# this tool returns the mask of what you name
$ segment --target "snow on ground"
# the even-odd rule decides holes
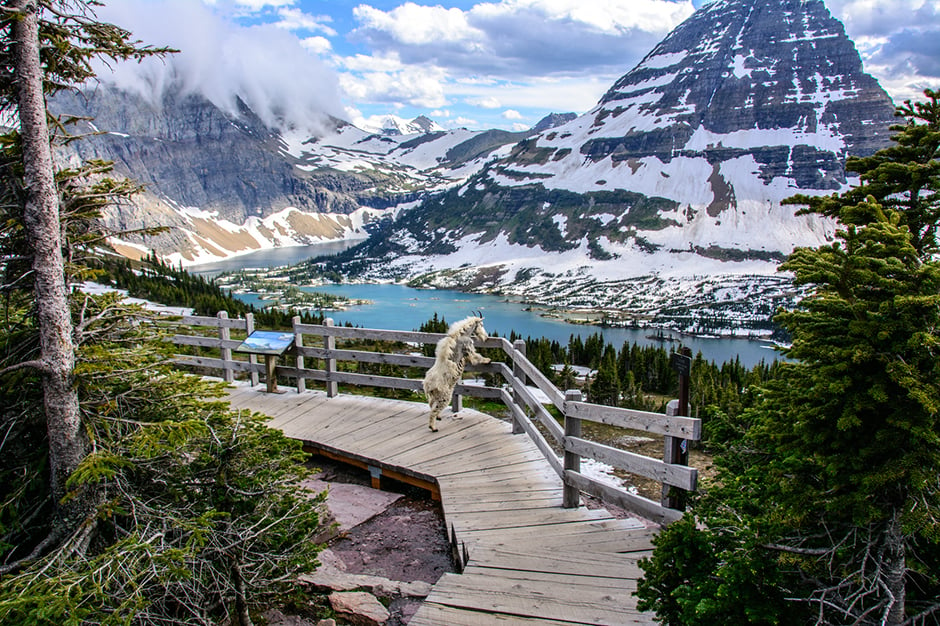
[[[119,293],[127,304],[138,304],[149,310],[162,315],[173,316],[194,315],[194,309],[187,307],[172,307],[142,299],[129,297],[128,292],[122,289],[117,289],[112,287],[89,281],[85,281],[76,287],[81,291],[90,295],[99,295],[107,293]]]

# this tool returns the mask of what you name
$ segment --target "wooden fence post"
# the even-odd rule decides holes
[[[234,381],[234,370],[232,366],[232,349],[222,344],[221,351],[221,358],[223,361],[223,377],[226,382],[230,383]],[[228,320],[228,315],[227,311],[219,311],[216,316],[220,320],[218,332],[221,343],[230,340],[230,329],[222,320]]]
[[[248,336],[255,330],[253,313],[246,313],[245,317],[246,332]],[[259,374],[253,367],[250,373],[250,382],[252,387],[259,385]],[[249,363],[253,365],[257,364],[257,356],[253,354],[249,354]]]
[[[563,508],[577,508],[580,504],[580,490],[576,487],[569,484],[565,480],[563,491]],[[565,429],[565,437],[581,437],[582,431],[582,421],[578,418],[571,417],[566,408],[564,421]],[[580,474],[580,455],[566,450],[564,454],[564,468]],[[582,393],[578,390],[567,390],[565,394],[565,402],[582,402]]]
[[[514,357],[513,362],[513,374],[524,386],[527,382],[527,377],[520,363],[519,364]],[[513,344],[514,353],[525,357],[526,355],[526,342],[523,340],[516,340]],[[525,411],[526,411],[524,402],[520,393],[514,388],[513,402]],[[520,434],[525,432],[519,421],[514,418],[512,422],[512,434]]]
[[[294,316],[292,319],[293,330],[295,337],[295,348],[298,349],[296,356],[296,367],[300,371],[296,381],[297,392],[302,394],[305,390],[305,381],[302,370],[304,369],[304,357],[300,354],[299,349],[303,347],[303,337],[302,333],[298,332],[297,327],[301,322],[300,316]]]
[[[325,358],[326,390],[327,396],[331,398],[338,394],[338,385],[335,380],[331,380],[332,376],[336,371],[337,363],[335,358]],[[336,347],[336,341],[334,335],[323,335],[324,348],[328,351],[335,351]],[[332,318],[325,318],[322,324],[327,327],[334,327],[334,322]]]
[[[678,373],[679,391],[678,402],[667,407],[667,415],[680,416],[688,416],[689,410],[689,389],[691,362],[691,348],[682,348],[679,353],[673,355],[672,364]],[[687,439],[665,436],[664,441],[664,455],[663,460],[667,463],[688,466],[688,449],[689,443]],[[684,510],[686,497],[684,492],[680,488],[663,483],[661,502],[662,506],[673,509]]]

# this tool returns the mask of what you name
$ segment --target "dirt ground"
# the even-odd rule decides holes
[[[383,490],[399,493],[403,496],[372,518],[353,527],[329,543],[329,549],[345,564],[347,573],[372,575],[405,582],[422,581],[433,584],[446,572],[455,571],[451,555],[451,550],[439,504],[432,501],[429,494],[424,490],[392,481],[386,478],[383,482]],[[310,463],[322,471],[322,479],[332,482],[341,482],[369,487],[371,483],[369,472],[317,457]],[[421,604],[421,600],[402,598],[393,601],[388,608],[391,614],[388,626],[404,626]]]

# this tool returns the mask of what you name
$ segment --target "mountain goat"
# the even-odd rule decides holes
[[[429,421],[429,427],[433,432],[438,430],[436,423],[440,413],[450,402],[455,386],[461,380],[466,362],[474,365],[489,363],[489,359],[477,353],[474,346],[474,340],[485,341],[488,336],[484,328],[482,315],[468,317],[451,325],[446,335],[437,343],[435,353],[436,362],[427,372],[423,382],[423,386],[431,411]]]

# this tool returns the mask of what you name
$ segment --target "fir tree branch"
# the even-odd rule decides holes
[[[27,556],[5,565],[0,565],[0,576],[2,576],[19,571],[38,559],[47,549],[59,540],[61,533],[59,529],[54,528],[47,537],[40,542]]]
[[[23,362],[1,369],[0,370],[0,376],[3,376],[12,372],[27,368],[34,368],[44,373],[50,371],[48,366],[43,360],[32,360]]]

